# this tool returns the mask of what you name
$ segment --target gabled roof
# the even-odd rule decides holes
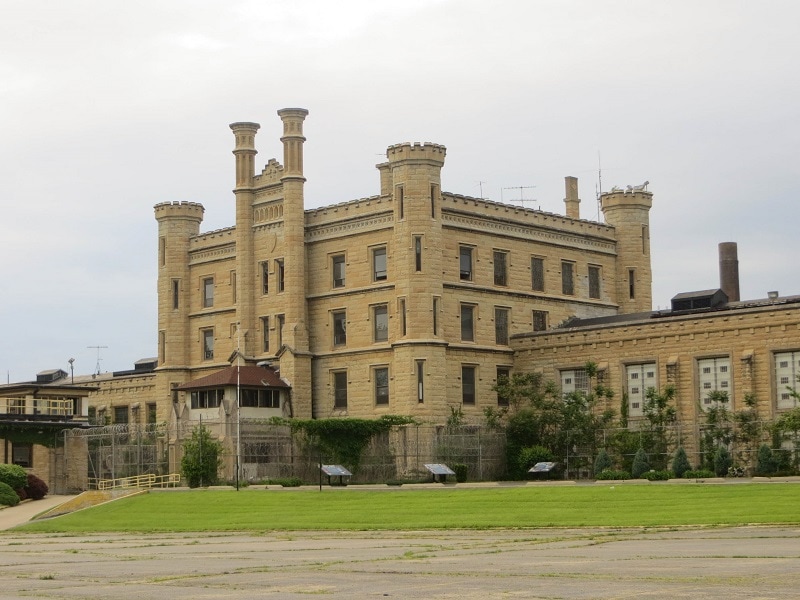
[[[237,385],[249,387],[271,387],[288,388],[289,386],[283,381],[275,370],[269,367],[247,366],[230,366],[219,371],[183,384],[175,389],[182,391],[186,391],[216,387],[232,387]]]

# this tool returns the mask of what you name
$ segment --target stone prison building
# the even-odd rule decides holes
[[[757,395],[759,416],[767,420],[797,405],[786,386],[794,386],[800,371],[798,298],[777,296],[743,303],[738,296],[738,262],[735,244],[723,244],[721,288],[675,296],[672,309],[652,312],[649,216],[654,196],[645,185],[612,190],[599,196],[604,223],[581,218],[577,178],[565,177],[564,215],[450,193],[440,187],[447,149],[439,144],[405,143],[388,146],[385,162],[378,164],[379,194],[310,210],[304,207],[304,108],[278,110],[282,125],[283,160],[269,159],[261,170],[256,169],[258,123],[233,122],[235,169],[235,225],[202,233],[204,206],[189,201],[156,204],[158,280],[157,356],[128,371],[93,378],[88,402],[105,423],[192,423],[235,418],[237,385],[241,390],[241,419],[409,416],[440,425],[458,408],[467,422],[481,423],[485,409],[503,402],[492,389],[500,377],[538,370],[565,392],[588,387],[583,364],[597,362],[605,384],[628,401],[632,427],[641,416],[645,389],[675,384],[684,447],[696,450],[708,391],[727,390],[735,410],[747,394]]]

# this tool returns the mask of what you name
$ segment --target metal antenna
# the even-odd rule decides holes
[[[510,199],[510,201],[515,202],[520,202],[523,207],[525,206],[524,202],[534,202],[537,200],[534,198],[523,198],[523,190],[528,189],[532,189],[537,186],[532,185],[530,186],[516,186],[501,188],[501,203],[503,200],[503,190],[519,190],[520,194],[519,199]]]
[[[480,190],[480,196],[478,196],[482,199],[484,199],[482,187],[484,183],[487,183],[484,181],[479,181],[476,183],[478,183]]]
[[[101,362],[100,353],[100,349],[107,349],[109,346],[101,345],[97,345],[93,346],[87,346],[87,348],[93,349],[97,349],[97,361],[95,373],[97,375],[99,375],[101,371],[100,368],[100,360]]]

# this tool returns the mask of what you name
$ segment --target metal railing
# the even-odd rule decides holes
[[[100,490],[108,490],[124,488],[136,488],[175,487],[181,483],[181,474],[175,473],[165,475],[145,474],[113,479],[101,479],[93,478],[89,480],[90,488]]]

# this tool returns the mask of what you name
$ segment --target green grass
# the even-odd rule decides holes
[[[406,530],[460,528],[613,526],[656,526],[800,523],[800,485],[749,484],[745,485],[607,485],[424,490],[364,491],[356,490],[315,492],[306,490],[286,491],[245,490],[239,491],[195,491],[146,494],[123,499],[53,519],[31,523],[13,531],[64,533],[110,532],[254,531],[281,530]]]

